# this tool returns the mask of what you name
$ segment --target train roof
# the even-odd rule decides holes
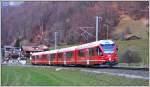
[[[100,40],[100,44],[114,44],[114,41],[110,40]]]
[[[32,53],[32,55],[37,55],[46,54],[50,54],[58,52],[58,49],[54,50],[47,51],[39,52]]]
[[[76,46],[71,46],[73,47],[63,48],[59,49],[59,52],[65,52],[74,50],[78,47]]]
[[[115,43],[111,40],[99,40],[101,41],[97,41],[93,42],[80,45],[79,46],[75,46],[64,48],[53,50],[41,52],[32,53],[32,55],[36,55],[45,54],[50,54],[58,52],[64,52],[71,51],[77,49],[91,48],[92,47],[99,46],[101,44],[113,44]]]
[[[111,40],[99,40],[101,41],[97,41],[89,43],[88,43],[81,45],[78,46],[77,49],[89,48],[93,47],[98,46],[101,44],[113,44],[115,43]]]

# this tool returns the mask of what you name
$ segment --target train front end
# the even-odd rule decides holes
[[[118,49],[114,42],[111,40],[102,40],[100,44],[100,48],[102,49],[103,57],[103,59],[106,61],[102,64],[104,64],[112,66],[118,64],[118,58],[117,53]]]

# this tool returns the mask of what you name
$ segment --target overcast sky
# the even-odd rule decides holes
[[[2,4],[2,6],[17,6],[23,3],[23,1],[3,1]]]

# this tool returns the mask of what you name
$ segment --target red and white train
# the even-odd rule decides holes
[[[108,65],[112,66],[117,64],[118,63],[117,48],[115,44],[112,40],[99,40],[101,41],[90,42],[92,43],[87,43],[82,45],[76,46],[65,48],[53,50],[41,52],[32,53],[31,56],[32,60],[32,64],[35,65],[39,65],[43,64],[50,65],[102,65],[100,64]]]

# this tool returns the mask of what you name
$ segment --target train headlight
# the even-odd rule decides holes
[[[108,60],[111,61],[111,55],[108,55]]]
[[[111,61],[111,58],[109,58],[109,61]]]

